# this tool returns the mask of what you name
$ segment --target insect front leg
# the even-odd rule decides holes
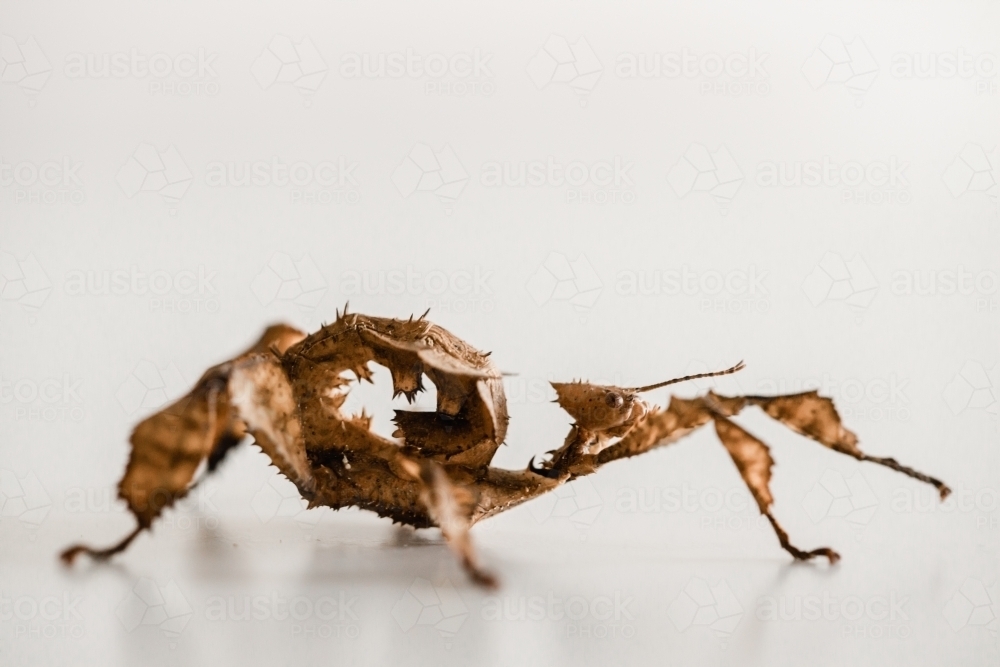
[[[622,439],[593,456],[594,469],[611,461],[636,456],[673,443],[709,422],[714,422],[717,433],[729,452],[741,475],[755,499],[762,514],[768,518],[782,547],[797,559],[805,560],[824,555],[831,562],[836,562],[840,556],[828,546],[806,551],[791,544],[787,533],[778,522],[771,509],[773,501],[769,487],[772,460],[767,446],[727,418],[738,413],[747,403],[740,398],[710,397],[687,400],[673,397],[665,411],[654,406]]]
[[[600,446],[601,442],[600,436],[578,425],[573,425],[564,443],[559,449],[549,451],[551,458],[540,466],[535,466],[534,456],[528,465],[528,471],[553,480],[567,481],[583,475],[590,474],[596,470],[596,457],[593,451]]]
[[[832,565],[840,559],[839,554],[829,547],[822,547],[808,551],[799,548],[791,544],[787,533],[780,525],[771,510],[773,499],[769,486],[771,471],[774,462],[766,445],[741,427],[719,413],[712,414],[718,436],[729,453],[742,477],[755,500],[761,513],[767,517],[778,538],[781,547],[787,551],[797,560],[807,560],[824,555]]]
[[[777,535],[782,546],[797,559],[805,560],[818,556],[826,556],[832,564],[839,559],[839,554],[826,547],[805,552],[790,543],[788,537],[771,512],[770,506],[772,501],[769,485],[772,461],[767,446],[729,419],[747,405],[758,405],[769,416],[781,422],[789,428],[839,453],[848,455],[858,460],[877,463],[937,487],[942,501],[951,491],[942,481],[900,464],[894,458],[869,456],[859,449],[857,436],[843,426],[831,399],[820,396],[814,391],[790,395],[721,397],[710,392],[702,401],[715,422],[717,432],[755,498],[762,513],[766,515]]]
[[[757,405],[770,417],[781,422],[790,429],[842,454],[846,454],[859,461],[876,463],[933,486],[937,489],[942,501],[952,492],[944,482],[900,463],[891,457],[879,457],[866,454],[859,448],[857,435],[843,426],[831,399],[820,396],[815,390],[796,394],[769,396],[750,396],[726,398],[709,393],[706,399],[711,405],[730,405],[729,414],[737,412],[745,405]]]
[[[768,518],[782,547],[798,560],[806,560],[824,555],[831,563],[839,560],[839,554],[828,547],[806,550],[800,549],[791,543],[787,533],[778,522],[771,509],[773,501],[769,486],[773,460],[766,445],[727,418],[736,414],[747,404],[741,398],[710,397],[687,400],[672,397],[667,410],[654,408],[627,434],[617,443],[602,451],[596,458],[599,466],[615,460],[639,455],[674,442],[709,422],[714,422],[717,434],[731,456],[763,515]]]

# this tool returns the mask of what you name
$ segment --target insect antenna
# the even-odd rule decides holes
[[[648,391],[666,386],[691,380],[726,375],[731,374],[743,369],[746,365],[741,361],[733,367],[720,371],[695,374],[673,379],[667,381],[645,386],[625,389],[626,392],[639,393]]]

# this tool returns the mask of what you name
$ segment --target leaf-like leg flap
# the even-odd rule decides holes
[[[220,441],[230,441],[236,432],[242,436],[242,424],[230,423],[230,410],[225,390],[225,375],[221,372],[207,374],[188,395],[139,423],[134,430],[130,439],[132,450],[126,472],[119,485],[119,496],[126,501],[138,524],[137,531],[114,547],[98,550],[80,545],[69,548],[61,556],[69,564],[79,554],[86,553],[100,561],[124,549],[141,530],[147,529],[163,510],[185,496],[198,468],[212,453]]]
[[[807,560],[819,556],[826,556],[831,564],[839,561],[839,554],[827,547],[806,551],[800,549],[791,544],[787,534],[777,521],[770,509],[773,499],[769,486],[773,461],[768,448],[764,443],[721,414],[715,414],[714,418],[717,434],[733,460],[739,472],[757,503],[760,510],[769,520],[783,548],[799,560]]]
[[[187,395],[140,422],[134,429],[130,439],[132,449],[125,473],[119,485],[119,496],[126,501],[138,524],[137,528],[117,545],[104,549],[95,549],[82,545],[73,546],[64,551],[61,557],[69,565],[79,554],[86,553],[99,560],[105,559],[125,549],[142,530],[147,529],[163,510],[185,496],[191,488],[195,474],[202,465],[210,472],[228,449],[245,436],[245,426],[231,406],[227,386],[234,363],[254,354],[271,350],[279,355],[305,335],[287,325],[276,325],[268,328],[255,344],[232,360],[211,368],[203,375]]]
[[[315,490],[315,484],[307,457],[298,410],[291,385],[279,360],[271,351],[250,356],[234,365],[229,381],[230,399],[239,417],[260,447],[284,475],[294,483],[305,497],[310,498]]]
[[[478,562],[469,532],[472,522],[472,516],[476,506],[476,497],[466,488],[453,482],[445,471],[443,467],[430,460],[424,459],[418,462],[412,459],[403,459],[402,464],[408,473],[422,483],[420,498],[434,522],[441,530],[449,546],[459,559],[463,567],[474,582],[488,588],[495,588],[499,585],[495,576],[481,568]]]
[[[744,397],[747,402],[758,405],[771,417],[783,423],[791,429],[814,440],[827,447],[861,461],[868,461],[885,466],[936,487],[943,501],[951,491],[944,482],[903,465],[892,458],[870,456],[859,450],[857,436],[843,426],[832,400],[818,395],[815,390],[798,394],[769,397],[757,396]]]

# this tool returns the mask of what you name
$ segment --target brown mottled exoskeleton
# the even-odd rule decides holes
[[[359,507],[415,528],[438,527],[475,582],[493,587],[497,580],[478,565],[469,535],[470,526],[616,461],[668,445],[711,421],[763,514],[770,520],[782,547],[799,560],[825,556],[833,564],[840,556],[827,547],[806,551],[793,546],[772,513],[769,481],[773,462],[767,446],[732,420],[745,406],[754,405],[797,432],[855,459],[882,464],[937,487],[942,499],[950,492],[945,484],[887,458],[870,457],[858,448],[856,436],[842,425],[831,400],[812,392],[774,396],[721,396],[711,392],[690,400],[673,397],[666,409],[645,403],[640,393],[691,379],[734,373],[744,365],[631,389],[583,382],[553,383],[559,405],[575,419],[565,442],[537,467],[533,459],[524,470],[501,469],[489,465],[507,433],[508,416],[501,374],[485,354],[424,318],[402,320],[348,314],[346,309],[335,321],[309,336],[286,325],[270,326],[257,343],[236,358],[208,369],[186,396],[137,424],[131,437],[132,452],[118,492],[137,519],[137,528],[116,545],[99,551],[82,545],[68,548],[61,557],[69,564],[81,552],[102,560],[125,549],[162,511],[184,495],[249,435],[312,506]],[[370,361],[391,371],[394,397],[403,393],[411,403],[428,376],[437,388],[437,405],[434,411],[395,410],[396,430],[389,439],[370,430],[370,416],[341,413],[351,379],[345,373],[371,381]]]

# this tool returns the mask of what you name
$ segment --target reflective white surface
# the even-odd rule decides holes
[[[845,558],[836,566],[792,563],[746,502],[734,470],[719,472],[729,488],[694,470],[655,481],[637,460],[616,469],[635,484],[617,490],[600,479],[551,505],[539,500],[474,530],[483,559],[502,579],[502,589],[488,593],[471,586],[432,530],[404,539],[385,522],[349,512],[299,511],[290,504],[276,512],[266,483],[249,498],[223,488],[238,473],[245,478],[268,474],[263,454],[246,448],[217,479],[208,482],[197,507],[172,511],[151,535],[142,537],[110,565],[82,563],[69,572],[56,563],[56,551],[77,538],[111,540],[129,524],[120,511],[65,513],[59,507],[35,530],[8,520],[3,523],[3,645],[15,664],[264,664],[273,662],[335,660],[340,664],[599,664],[653,660],[667,664],[799,664],[807,654],[815,664],[989,664],[996,656],[996,531],[993,514],[951,504],[938,508],[930,495],[891,475],[865,469],[860,477],[870,482],[876,509],[867,523],[856,525],[831,517],[813,525],[801,507],[777,505],[797,543],[803,546],[833,545]],[[718,455],[722,449],[704,439],[688,449],[654,454],[656,464],[672,469]],[[897,511],[911,492],[921,511]],[[241,517],[237,503],[256,505],[260,514]],[[787,480],[775,485],[778,499],[792,497]],[[598,502],[596,515],[577,510]],[[629,504],[632,488],[644,503]],[[649,500],[657,489],[662,502]]]

